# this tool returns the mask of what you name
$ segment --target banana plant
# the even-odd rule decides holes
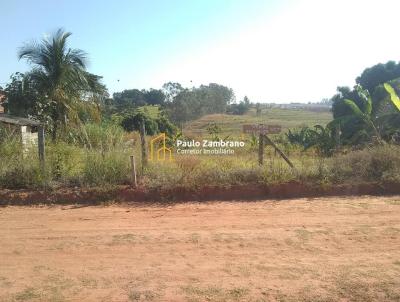
[[[386,140],[391,140],[400,133],[400,99],[395,89],[396,84],[396,80],[384,84],[377,87],[374,100],[374,109],[376,118],[376,122],[379,126],[383,135]]]
[[[400,113],[400,99],[395,90],[393,86],[392,88],[392,85],[388,83],[384,83],[383,86],[389,96],[389,99],[390,101],[393,105],[396,110],[397,108],[397,113]]]
[[[324,127],[320,125],[317,125],[313,128],[307,127],[303,127],[297,130],[289,130],[286,134],[287,139],[290,143],[299,145],[303,147],[304,151],[313,147],[322,155],[328,156],[333,154],[336,144],[334,133],[329,127]]]
[[[345,135],[345,139],[349,142],[353,144],[370,137],[371,131],[374,137],[375,136],[379,143],[382,143],[382,137],[376,125],[376,119],[373,113],[373,104],[372,99],[368,92],[360,86],[356,86],[355,89],[359,97],[359,102],[346,98],[342,100],[343,107],[347,109],[345,114],[336,118],[326,126],[333,131],[339,127]]]

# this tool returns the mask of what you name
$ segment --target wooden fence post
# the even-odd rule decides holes
[[[147,157],[146,146],[145,127],[145,123],[143,120],[140,124],[140,129],[141,147],[141,154],[142,172],[142,176],[144,172],[144,168],[147,164]]]
[[[266,135],[264,135],[265,140],[274,147],[274,148],[287,163],[291,168],[294,168],[294,166],[287,156],[285,155],[283,151],[281,151],[275,143]]]
[[[42,125],[38,127],[38,150],[40,163],[40,167],[43,174],[45,171],[45,136],[44,125],[43,127]]]
[[[259,165],[263,165],[264,149],[264,139],[262,134],[260,134],[259,137],[259,144],[258,157]]]
[[[137,186],[137,181],[136,164],[135,159],[133,155],[131,155],[130,158],[131,163],[132,175],[133,182],[135,189]]]

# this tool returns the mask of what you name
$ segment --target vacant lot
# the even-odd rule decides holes
[[[193,203],[164,206],[160,205],[146,206],[141,205],[81,207],[77,206],[13,207],[0,208],[0,301],[384,301],[400,301],[400,197],[362,197],[358,198],[325,198],[272,201]]]
[[[207,135],[207,127],[211,124],[216,123],[221,128],[221,132],[226,135],[242,135],[242,124],[253,124],[264,123],[281,125],[283,129],[294,128],[304,126],[310,126],[312,127],[317,124],[324,125],[332,121],[332,113],[328,111],[317,112],[301,109],[288,109],[273,108],[269,109],[263,109],[262,114],[257,116],[254,108],[244,115],[213,114],[204,116],[197,120],[187,123],[183,131],[185,135],[193,134],[196,135]]]

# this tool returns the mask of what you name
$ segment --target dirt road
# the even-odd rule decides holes
[[[400,301],[400,196],[394,197],[325,198],[272,201],[193,203],[166,206],[120,205],[85,207],[64,206],[24,207],[0,207],[0,301],[384,301]]]

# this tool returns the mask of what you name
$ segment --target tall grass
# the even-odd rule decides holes
[[[383,181],[400,182],[400,146],[386,145],[350,152],[347,154],[334,157],[330,169],[332,181],[340,183],[345,182],[350,180],[355,181]]]
[[[0,144],[0,187],[8,188],[15,189],[13,188],[34,187],[41,186],[45,183],[46,175],[41,172],[37,155],[31,150],[27,153],[23,154],[22,146],[20,142],[13,137],[10,137],[2,140]]]
[[[63,140],[71,144],[92,149],[108,151],[118,148],[124,145],[124,137],[125,133],[123,129],[118,125],[111,122],[104,122],[101,124],[89,123],[81,126],[80,128],[73,129],[69,129],[64,135]]]
[[[209,185],[225,186],[240,184],[266,184],[287,182],[292,180],[319,184],[359,182],[400,182],[400,147],[391,145],[379,146],[357,151],[350,151],[346,154],[337,155],[330,158],[319,157],[311,150],[304,152],[283,144],[284,148],[295,165],[295,169],[291,169],[268,145],[265,151],[265,165],[258,166],[256,153],[249,145],[249,150],[241,150],[232,156],[175,156],[174,161],[156,162],[149,162],[140,178],[140,184],[146,187],[172,187],[176,186],[195,187]],[[40,168],[36,147],[32,148],[27,154],[23,154],[21,144],[17,136],[6,134],[0,136],[0,188],[25,188],[79,186],[98,186],[128,184],[131,178],[129,156],[134,154],[140,163],[140,149],[138,136],[124,133],[117,125],[89,125],[77,130],[61,141],[46,143],[46,162],[44,172]]]
[[[129,181],[129,154],[121,150],[117,151],[109,152],[104,153],[93,151],[87,152],[82,172],[83,176],[83,183],[86,185],[106,185],[127,184]]]
[[[23,152],[21,143],[18,135],[1,135],[0,140],[0,188],[26,188],[72,186],[97,186],[107,184],[113,185],[127,183],[129,179],[129,156],[132,151],[130,146],[125,144],[124,132],[120,127],[113,125],[102,125],[88,124],[81,129],[73,130],[69,133],[64,135],[63,139],[56,142],[46,141],[46,159],[44,172],[40,166],[36,146],[32,146],[27,153]]]

